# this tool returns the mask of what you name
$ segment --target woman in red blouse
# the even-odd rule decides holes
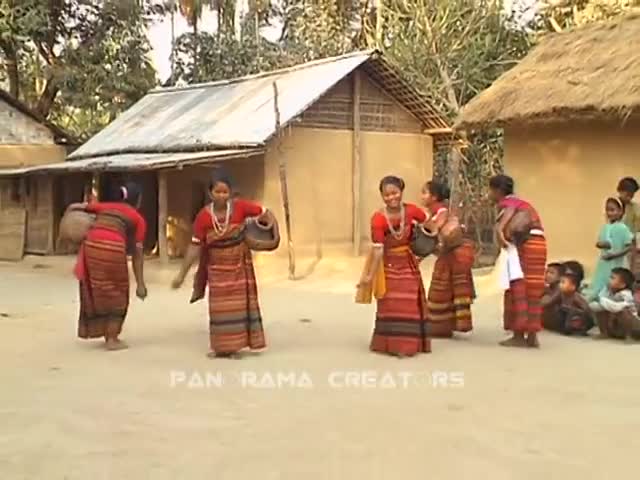
[[[528,236],[524,241],[516,245],[523,278],[511,280],[504,296],[504,329],[513,332],[512,337],[502,342],[501,345],[515,347],[539,347],[539,342],[537,334],[542,328],[542,306],[541,302],[544,292],[547,255],[547,246],[540,216],[533,206],[524,200],[514,195],[514,182],[511,177],[504,175],[498,175],[491,178],[489,183],[490,197],[499,209],[498,222],[496,226],[496,231],[499,243],[502,248],[506,248],[512,239],[508,239],[506,232],[507,226],[517,211],[522,210],[528,210],[533,223]]]
[[[415,205],[403,203],[404,181],[397,177],[389,176],[382,179],[379,188],[385,206],[373,215],[371,222],[372,249],[369,255],[370,260],[365,268],[359,286],[359,290],[372,290],[377,298],[377,310],[374,330],[370,350],[400,356],[412,356],[421,352],[427,353],[431,351],[430,341],[426,331],[426,302],[425,293],[418,264],[409,246],[415,222],[422,223],[426,220],[426,214]]]
[[[184,263],[172,286],[177,289],[182,285],[191,266],[199,259],[199,265],[194,284],[192,303],[203,298],[208,284],[209,296],[210,357],[230,357],[246,347],[254,350],[266,348],[266,344],[259,305],[257,287],[251,253],[244,240],[246,218],[272,215],[260,205],[238,198],[232,198],[232,188],[230,180],[221,171],[214,176],[210,186],[210,193],[213,201],[199,212],[194,222],[192,244],[187,252]]]
[[[427,297],[428,310],[427,315],[430,336],[435,337],[451,338],[455,331],[462,332],[468,332],[472,330],[472,319],[471,306],[475,297],[472,270],[475,254],[475,247],[471,240],[465,239],[462,244],[450,250],[440,250],[434,268]],[[448,186],[436,181],[431,181],[424,185],[422,199],[430,214],[429,223],[437,233],[446,224],[449,217],[449,210],[445,202],[449,201],[450,193]]]
[[[137,283],[136,296],[144,300],[147,295],[143,272],[143,246],[147,227],[144,219],[137,210],[141,205],[142,195],[141,188],[132,182],[120,187],[112,196],[114,201],[72,205],[68,209],[79,209],[96,214],[96,220],[81,246],[74,272],[80,283],[80,309],[78,335],[82,339],[105,338],[107,350],[120,350],[128,347],[119,338],[129,305],[129,274],[127,262],[127,252],[132,254],[133,271]]]

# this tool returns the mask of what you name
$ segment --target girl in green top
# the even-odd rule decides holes
[[[612,197],[606,200],[605,207],[607,222],[601,229],[596,247],[601,251],[600,255],[588,294],[588,300],[595,300],[602,289],[607,286],[612,270],[621,267],[625,267],[629,264],[627,256],[631,249],[633,239],[633,235],[630,230],[622,220],[624,213],[624,204],[617,198]]]

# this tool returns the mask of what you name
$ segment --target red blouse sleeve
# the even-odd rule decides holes
[[[146,236],[147,226],[146,220],[144,218],[138,211],[132,208],[131,210],[130,217],[134,225],[135,229],[135,240],[137,244],[143,244]]]
[[[387,224],[386,225],[386,220],[382,214],[377,212],[372,216],[371,223],[371,239],[374,244],[380,244],[384,243]]]
[[[515,197],[505,197],[498,205],[500,209],[505,209],[510,208],[517,209],[522,207],[526,205],[526,202],[523,202],[522,200]]]
[[[241,199],[236,199],[234,202],[234,208],[237,212],[237,215],[242,218],[238,219],[242,221],[247,218],[254,217],[258,216],[262,214],[264,210],[261,205],[247,200]]]
[[[85,208],[87,212],[96,214],[99,213],[104,210],[104,205],[103,203],[95,202],[90,202]]]
[[[206,241],[207,232],[212,228],[211,214],[205,206],[198,214],[194,222],[193,227],[192,243],[196,244],[200,244]]]
[[[422,209],[417,206],[413,204],[407,204],[405,208],[406,208],[407,216],[409,221],[416,221],[422,223],[426,221],[427,217],[426,213]]]

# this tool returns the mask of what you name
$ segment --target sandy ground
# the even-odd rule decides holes
[[[474,310],[476,329],[470,337],[434,342],[433,354],[401,360],[367,352],[374,307],[353,304],[353,285],[357,275],[353,261],[322,261],[313,277],[297,282],[284,281],[281,267],[260,267],[261,300],[270,349],[240,360],[208,360],[206,304],[187,305],[189,291],[171,292],[166,286],[172,273],[148,267],[150,298],[145,302],[133,301],[125,332],[131,350],[106,354],[97,343],[76,341],[77,288],[69,273],[68,258],[41,269],[40,258],[17,265],[0,264],[0,477],[4,479],[300,479],[386,479],[405,478],[578,479],[633,478],[640,445],[640,376],[638,371],[640,347],[543,334],[541,351],[503,349],[496,345],[504,336],[499,321],[500,301],[491,276],[477,278],[479,297]],[[437,371],[449,372],[448,387],[427,381]],[[464,386],[454,385],[458,374],[464,375]]]

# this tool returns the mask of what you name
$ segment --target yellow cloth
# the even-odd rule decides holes
[[[386,279],[384,266],[384,262],[380,261],[377,269],[373,274],[372,282],[367,285],[359,285],[356,292],[355,302],[361,304],[371,304],[374,297],[377,301],[386,295]],[[365,261],[364,272],[369,271],[370,270],[374,255],[374,251],[372,248]],[[395,254],[407,252],[409,249],[408,245],[389,249],[390,253]]]

